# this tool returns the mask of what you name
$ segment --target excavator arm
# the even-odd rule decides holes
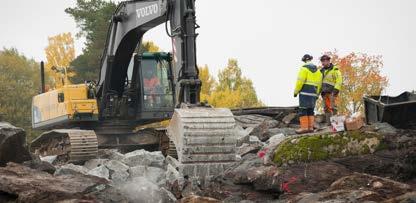
[[[115,12],[111,20],[105,48],[102,56],[100,73],[98,85],[97,97],[100,108],[104,111],[108,105],[113,96],[121,97],[125,88],[125,82],[130,61],[136,48],[140,46],[143,35],[149,30],[161,24],[166,23],[166,30],[172,39],[173,51],[173,76],[175,95],[175,107],[183,103],[188,104],[195,104],[199,103],[199,96],[201,83],[198,77],[198,70],[196,64],[196,56],[195,41],[197,34],[195,33],[196,25],[194,0],[139,0],[137,1],[128,1],[120,3]],[[169,34],[168,27],[171,30]]]

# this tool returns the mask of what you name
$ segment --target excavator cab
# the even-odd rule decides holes
[[[145,111],[164,110],[173,111],[174,104],[173,95],[173,88],[170,58],[169,54],[165,53],[143,53],[142,56],[140,71],[141,73],[141,79],[143,94],[143,110]]]
[[[136,77],[134,83],[141,83],[137,87],[139,88],[137,92],[139,95],[139,99],[137,107],[140,108],[137,112],[137,119],[151,120],[156,119],[167,119],[171,118],[174,107],[173,80],[171,64],[171,58],[169,53],[161,52],[157,52],[155,53],[144,53],[135,58],[134,56],[136,70],[132,70],[132,77]]]

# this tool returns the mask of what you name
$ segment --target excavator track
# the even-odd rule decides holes
[[[30,147],[31,151],[42,156],[48,156],[55,155],[63,162],[80,162],[95,158],[97,157],[98,153],[98,144],[97,137],[94,131],[90,130],[64,129],[58,129],[43,133],[37,138],[33,141]]]
[[[176,109],[168,128],[168,136],[174,143],[180,164],[179,171],[184,177],[188,177],[194,180],[207,181],[223,172],[227,167],[236,161],[236,144],[237,140],[236,125],[233,115],[229,109],[201,108],[191,108],[187,109]]]

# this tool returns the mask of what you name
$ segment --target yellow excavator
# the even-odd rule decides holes
[[[86,82],[84,84],[68,85],[46,92],[44,87],[43,64],[41,64],[42,80],[42,93],[34,97],[32,103],[32,128],[48,131],[37,138],[31,143],[31,150],[41,155],[56,155],[72,162],[84,161],[96,157],[99,148],[151,148],[158,147],[162,150],[175,152],[180,164],[179,170],[186,177],[210,177],[220,172],[236,160],[236,123],[230,110],[214,108],[200,102],[201,81],[199,80],[196,59],[196,31],[195,0],[138,0],[121,2],[112,16],[105,47],[101,60],[101,66],[98,83]],[[140,54],[136,51],[141,44],[143,35],[149,30],[161,24],[165,24],[167,35],[172,39],[173,53],[146,53]],[[171,119],[166,130],[140,130],[140,126]]]

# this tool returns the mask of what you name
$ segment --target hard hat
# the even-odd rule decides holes
[[[331,60],[331,57],[327,55],[323,55],[322,57],[321,55],[320,61]]]
[[[312,60],[313,58],[311,55],[307,54],[306,54],[302,57],[302,61],[304,62]]]

